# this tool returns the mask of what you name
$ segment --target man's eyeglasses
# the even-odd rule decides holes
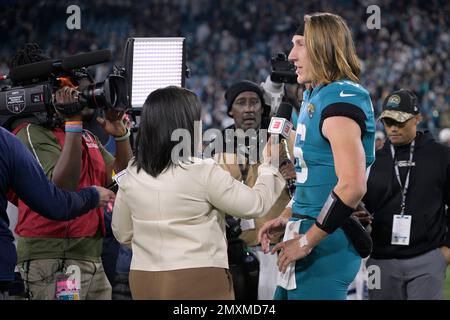
[[[387,127],[395,126],[399,128],[404,128],[406,125],[412,118],[407,120],[403,122],[399,122],[394,120],[390,118],[383,118],[382,121],[383,125]]]

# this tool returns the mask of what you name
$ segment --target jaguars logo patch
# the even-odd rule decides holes
[[[310,103],[307,107],[307,112],[310,119],[312,118],[315,111],[315,107],[314,105]]]
[[[401,99],[399,95],[392,95],[389,99],[386,105],[386,107],[398,107],[401,101]]]

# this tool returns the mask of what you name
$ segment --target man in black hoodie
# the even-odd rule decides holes
[[[372,230],[373,252],[367,263],[368,269],[378,271],[375,266],[379,266],[380,285],[369,289],[369,299],[442,299],[446,268],[450,260],[450,236],[446,208],[450,201],[450,148],[436,143],[429,131],[417,132],[417,125],[421,119],[417,98],[411,91],[401,89],[387,96],[383,104],[383,111],[380,118],[385,127],[389,141],[376,154],[376,160],[371,168],[366,195],[363,200],[369,212],[373,214]]]

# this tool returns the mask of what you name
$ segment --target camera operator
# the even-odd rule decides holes
[[[23,122],[14,129],[17,136],[32,152],[44,170],[48,178],[58,186],[67,190],[74,191],[87,185],[110,185],[113,168],[117,172],[125,169],[132,155],[129,139],[130,134],[122,122],[123,113],[110,109],[106,110],[106,117],[96,119],[106,132],[116,139],[116,158],[112,157],[92,133],[83,129],[83,122],[93,116],[95,110],[87,107],[72,115],[70,110],[79,110],[77,95],[78,89],[66,85],[54,93],[56,112],[46,118],[55,120],[39,124]],[[111,299],[111,288],[104,271],[100,258],[102,246],[102,238],[105,232],[104,214],[103,209],[92,210],[84,216],[66,223],[56,222],[40,217],[21,201],[19,201],[19,220],[15,231],[20,237],[18,243],[18,254],[19,268],[30,299],[57,299],[56,285],[61,274],[65,274],[68,267],[74,265],[80,268],[81,276],[75,295],[81,299]],[[45,59],[37,45],[28,45],[13,58],[11,65],[15,67]]]
[[[293,124],[293,128],[297,128],[297,122],[301,106],[304,100],[305,91],[309,88],[309,84],[299,84],[297,81],[297,76],[295,72],[295,67],[293,63],[289,61],[285,53],[281,52],[273,56],[270,61],[271,67],[271,73],[261,85],[264,91],[264,99],[271,107],[271,114],[274,115],[282,102],[286,102],[293,106],[290,122]]]
[[[277,217],[283,210],[290,199],[288,193],[285,189],[267,214],[262,218],[253,219],[240,221],[240,228],[238,223],[233,222],[231,216],[227,221],[229,228],[227,235],[229,244],[229,256],[230,268],[233,278],[236,299],[272,299],[276,286],[276,256],[263,254],[257,238],[259,229],[266,221]],[[229,140],[226,134],[228,129],[237,134],[237,130],[242,130],[246,136],[250,136],[249,130],[253,129],[256,134],[263,127],[262,120],[270,114],[270,106],[266,105],[261,88],[255,83],[248,81],[241,81],[233,84],[225,93],[225,97],[229,115],[233,118],[235,124],[224,130],[224,143]],[[256,163],[251,163],[252,144],[241,146],[237,138],[233,154],[226,153],[226,149],[224,145],[224,153],[215,155],[216,160],[222,168],[229,172],[234,179],[241,181],[250,188],[255,184],[261,162],[259,156]],[[296,177],[292,162],[281,167],[280,171],[285,179]],[[259,259],[259,271],[254,257],[244,248],[248,246],[250,250]],[[242,164],[238,159],[244,154],[240,150],[247,148]],[[239,260],[243,262],[243,266],[238,265]],[[273,239],[274,244],[281,239]]]

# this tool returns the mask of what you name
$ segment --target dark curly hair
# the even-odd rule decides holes
[[[27,43],[23,48],[19,49],[9,62],[9,68],[14,68],[19,66],[28,64],[43,61],[51,59],[49,56],[45,55],[37,43]]]

